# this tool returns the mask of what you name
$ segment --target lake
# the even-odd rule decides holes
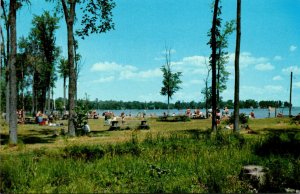
[[[96,111],[100,114],[101,117],[103,112],[109,111],[113,112],[116,116],[120,116],[123,111],[126,115],[137,116],[143,114],[141,113],[146,113],[146,116],[162,116],[164,112],[167,113],[167,109],[149,109],[143,110],[135,109],[115,110],[103,110],[101,109]],[[256,118],[267,118],[269,114],[269,113],[268,109],[256,109],[240,109],[240,113],[244,113],[248,116],[252,110],[253,110]],[[185,114],[186,109],[177,110],[179,109],[170,109],[169,113],[171,116],[174,112],[176,115],[181,114]],[[284,115],[288,115],[290,109],[286,108],[278,108],[276,111],[277,113],[281,113]],[[296,115],[300,113],[300,107],[293,107],[292,110],[292,115]],[[275,117],[275,113],[275,109],[273,109],[270,114],[271,117]],[[229,109],[230,115],[233,111],[233,109]],[[205,115],[205,109],[201,109],[201,110]],[[196,109],[191,109],[191,113],[192,112]]]

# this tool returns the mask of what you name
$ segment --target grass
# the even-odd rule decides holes
[[[31,125],[19,125],[18,134],[21,143],[16,147],[10,147],[5,144],[8,133],[7,128],[1,128],[1,144],[0,193],[20,192],[25,193],[29,192],[46,193],[58,192],[63,193],[122,192],[161,192],[176,193],[191,192],[195,193],[228,192],[232,193],[239,192],[253,192],[250,183],[240,178],[240,173],[242,166],[250,164],[263,165],[269,169],[266,185],[257,188],[262,192],[285,192],[284,188],[291,188],[300,189],[300,160],[299,153],[296,148],[300,143],[300,125],[291,125],[287,118],[275,119],[257,119],[249,121],[249,126],[257,134],[249,134],[243,130],[237,135],[228,130],[223,130],[219,133],[210,134],[206,131],[210,126],[210,120],[194,120],[182,123],[164,122],[158,122],[154,119],[149,118],[147,122],[150,126],[150,130],[138,130],[108,131],[109,126],[104,126],[103,120],[88,120],[93,132],[88,136],[70,138],[63,136],[53,136],[55,130],[60,130],[60,128]]]

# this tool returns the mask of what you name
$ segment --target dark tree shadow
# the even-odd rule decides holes
[[[33,129],[27,130],[31,133],[29,134],[18,134],[18,141],[23,143],[26,144],[46,143],[53,143],[55,140],[57,136],[55,135],[55,131],[59,130],[57,129],[40,128],[35,130]],[[1,139],[0,137],[1,143],[1,145],[4,145],[9,143],[9,135],[3,134],[1,134]]]
[[[9,139],[9,135],[1,134],[0,137],[0,141],[1,145],[3,145],[7,144]]]
[[[300,150],[299,152],[300,144],[300,130],[296,128],[294,129],[264,129],[264,131],[268,132],[267,135],[266,139],[261,142],[260,144],[256,145],[254,149],[255,153],[256,154],[260,156],[267,156],[274,155],[287,156],[300,157]]]
[[[194,138],[197,139],[205,138],[209,138],[211,134],[211,131],[210,130],[196,129],[189,129],[187,130],[183,130],[182,133],[189,134]]]

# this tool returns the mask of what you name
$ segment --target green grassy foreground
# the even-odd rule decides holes
[[[52,192],[71,193],[112,192],[231,192],[253,192],[252,188],[249,182],[241,179],[240,174],[242,166],[252,164],[266,166],[269,170],[269,174],[267,184],[258,188],[262,192],[284,192],[286,188],[300,189],[300,125],[291,124],[286,119],[258,119],[249,121],[250,128],[256,133],[249,134],[242,130],[239,135],[234,134],[229,130],[221,130],[220,134],[206,132],[210,125],[210,120],[192,120],[191,122],[173,123],[158,122],[154,119],[148,119],[151,130],[107,131],[108,127],[103,125],[103,120],[90,120],[90,125],[93,131],[89,136],[70,138],[63,136],[53,136],[53,131],[61,128],[56,128],[32,125],[19,125],[19,134],[20,144],[16,147],[10,147],[6,145],[1,145],[0,154],[1,158],[0,173],[1,183],[0,192],[35,192],[39,193]],[[1,144],[6,143],[8,132],[6,126],[1,127]],[[133,126],[135,121],[131,121]]]

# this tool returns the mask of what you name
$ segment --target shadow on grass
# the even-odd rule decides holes
[[[53,143],[55,141],[55,137],[53,136],[42,137],[36,136],[26,136],[28,135],[19,137],[21,141],[25,144],[29,144],[44,143]]]
[[[196,129],[190,129],[182,131],[182,132],[186,134],[190,134],[193,138],[198,139],[205,138],[209,138],[211,134],[210,130]]]
[[[255,146],[254,150],[257,155],[262,156],[278,155],[283,156],[287,156],[300,157],[300,151],[299,153],[300,143],[300,130],[295,128],[296,129],[265,129],[263,130],[269,133],[267,133],[267,137],[266,139],[261,141],[261,143]]]
[[[40,129],[38,130],[29,130],[30,132],[30,134],[18,134],[18,141],[23,143],[26,144],[46,143],[53,143],[55,140],[56,136],[54,135],[54,131],[58,129]],[[2,146],[9,143],[9,135],[3,134],[1,134],[0,142]]]
[[[107,131],[91,131],[90,134],[90,136],[95,137],[109,136],[109,132]]]

